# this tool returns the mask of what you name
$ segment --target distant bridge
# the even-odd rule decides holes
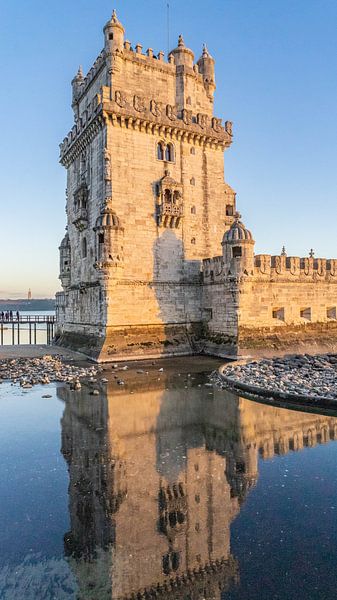
[[[46,336],[47,344],[51,344],[54,337],[54,333],[56,318],[54,315],[18,315],[18,317],[14,311],[11,316],[7,310],[2,318],[2,313],[0,313],[0,345],[4,345],[5,335],[6,330],[11,330],[11,340],[13,345],[20,344],[22,330],[28,331],[28,344],[37,344],[37,331],[46,331]]]

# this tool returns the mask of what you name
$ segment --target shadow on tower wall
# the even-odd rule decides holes
[[[158,312],[156,316],[163,324],[161,332],[162,355],[182,355],[200,353],[200,346],[198,342],[202,337],[201,300],[201,260],[186,260],[185,255],[185,248],[182,240],[177,237],[174,229],[165,229],[161,235],[157,238],[153,246],[153,287],[158,305]]]

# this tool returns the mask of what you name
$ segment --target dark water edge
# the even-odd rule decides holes
[[[208,385],[208,374],[220,365],[220,361],[198,357],[134,364],[127,372],[113,373],[110,365],[102,375],[110,380],[71,392],[67,386],[41,386],[25,391],[5,383],[0,386],[0,600],[98,599],[125,600],[140,598],[159,598],[167,600],[283,599],[294,598],[331,599],[336,597],[337,525],[337,416],[260,404]],[[100,396],[90,396],[92,386],[100,390]],[[125,386],[119,386],[115,377],[124,379]],[[46,392],[53,398],[41,399]]]

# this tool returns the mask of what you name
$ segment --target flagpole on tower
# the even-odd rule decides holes
[[[170,4],[168,0],[167,2],[167,51],[168,55],[170,51]]]

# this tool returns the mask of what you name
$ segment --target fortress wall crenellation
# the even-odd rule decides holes
[[[305,257],[260,254],[254,257],[254,277],[269,277],[273,279],[286,279],[290,281],[300,281],[307,280],[311,278],[315,280],[326,278],[330,280],[336,277],[337,282],[337,259],[333,259]]]

